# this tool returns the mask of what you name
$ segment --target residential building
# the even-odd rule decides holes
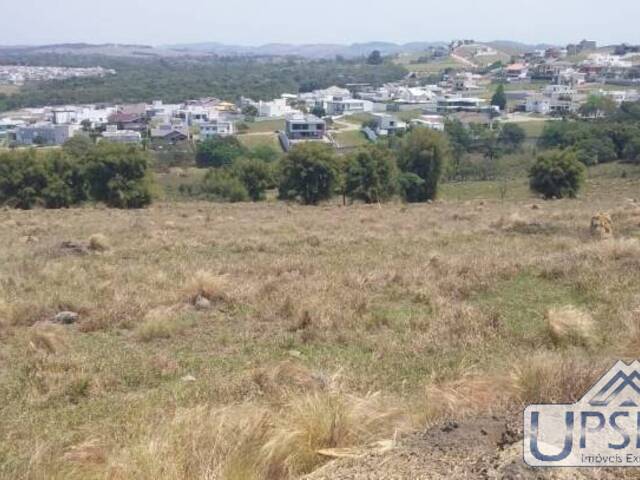
[[[232,135],[235,133],[235,126],[233,121],[228,120],[221,118],[215,118],[208,122],[199,124],[200,132],[200,139],[205,140],[216,137],[222,137]]]
[[[504,69],[504,73],[505,77],[508,82],[515,82],[528,80],[529,72],[529,68],[527,64],[521,63],[516,63],[509,65]]]
[[[320,140],[324,138],[326,131],[326,123],[321,119],[313,115],[307,114],[297,114],[288,116],[286,120],[285,133],[289,140]]]
[[[332,116],[348,115],[373,111],[373,103],[367,100],[347,98],[332,98],[334,99],[327,100],[323,102],[323,107],[327,115]]]
[[[440,131],[444,131],[445,127],[444,117],[436,115],[423,115],[419,117],[410,121],[410,124],[415,127],[425,127],[433,130]]]
[[[140,132],[132,130],[118,130],[117,125],[108,125],[106,131],[102,135],[102,140],[115,143],[128,144],[139,144],[142,139]]]
[[[485,110],[494,108],[487,105],[485,99],[471,97],[451,96],[445,96],[438,99],[436,108],[438,113],[460,112],[461,111],[479,112]]]
[[[406,123],[398,120],[397,118],[391,115],[387,114],[374,114],[376,123],[375,133],[380,136],[383,136],[395,133],[395,132],[402,131],[406,129]]]
[[[49,123],[38,123],[31,125],[19,126],[15,129],[16,143],[20,145],[61,145],[79,131],[80,127],[76,125],[56,125]]]

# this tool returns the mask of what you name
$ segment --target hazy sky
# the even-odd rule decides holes
[[[301,43],[347,43],[377,40],[398,42],[451,40],[457,38],[472,38],[479,40],[507,39],[528,42],[565,43],[587,38],[604,43],[625,42],[640,43],[640,0],[383,0],[223,0],[0,0],[0,44],[9,45],[73,42],[161,44],[210,41],[248,45],[255,45],[274,42]]]

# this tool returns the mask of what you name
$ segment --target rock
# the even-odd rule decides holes
[[[534,210],[539,210],[540,208],[541,207],[537,204],[532,204],[531,209]]]
[[[598,213],[592,217],[591,222],[590,231],[592,236],[598,238],[608,238],[613,236],[613,224],[610,215],[602,213]]]
[[[53,319],[53,322],[65,325],[73,324],[76,323],[79,318],[79,314],[75,312],[69,311],[65,311],[57,313]]]
[[[60,249],[64,254],[77,255],[87,255],[89,252],[88,248],[83,244],[78,242],[70,241],[63,241],[60,245]]]
[[[197,310],[209,310],[211,307],[211,301],[205,297],[201,295],[198,295],[194,301],[194,305]]]
[[[187,375],[183,377],[180,379],[184,382],[189,382],[187,383],[195,382],[196,380],[196,378],[192,375]]]
[[[105,252],[110,249],[109,240],[105,235],[101,234],[93,234],[89,239],[88,249],[95,252]]]

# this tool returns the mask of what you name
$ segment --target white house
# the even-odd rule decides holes
[[[444,131],[445,127],[444,118],[438,115],[423,115],[410,121],[410,125],[416,127],[425,127],[433,130],[440,131]]]
[[[323,107],[327,115],[334,116],[356,114],[354,113],[373,112],[373,103],[370,101],[361,99],[345,98],[334,98],[323,101]]]
[[[374,114],[376,123],[375,134],[382,136],[392,134],[397,131],[401,131],[406,129],[406,123],[399,120],[393,116],[388,114]]]
[[[142,139],[140,133],[136,131],[130,130],[118,130],[116,125],[108,125],[106,131],[102,135],[102,140],[111,142],[115,143],[130,144],[136,144],[140,143]]]
[[[200,139],[204,140],[215,137],[222,137],[232,135],[235,133],[235,127],[234,122],[220,118],[216,118],[209,122],[200,124]]]
[[[19,126],[15,129],[16,141],[19,145],[32,145],[36,144],[43,145],[61,145],[79,131],[80,127],[76,125],[56,125],[49,123],[39,123],[31,125]]]

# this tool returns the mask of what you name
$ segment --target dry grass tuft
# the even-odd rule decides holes
[[[590,232],[593,237],[602,239],[606,238],[610,238],[613,234],[613,223],[610,215],[603,213],[598,213],[592,217],[591,222],[590,228]]]
[[[35,353],[54,354],[63,350],[67,345],[66,335],[67,335],[65,328],[63,326],[44,323],[39,323],[30,328],[28,341],[30,350]]]
[[[371,394],[364,397],[350,396],[335,392],[316,392],[305,395],[294,397],[290,401],[274,419],[275,425],[272,434],[261,450],[271,470],[282,468],[290,477],[310,472],[327,460],[318,452],[325,449],[354,447],[392,436],[397,428],[403,425],[404,417],[397,408],[388,405],[379,394]]]
[[[89,250],[96,252],[105,252],[110,250],[111,246],[109,240],[105,235],[101,234],[94,234],[89,237],[88,246]]]
[[[283,361],[274,366],[256,369],[251,375],[253,382],[257,384],[262,392],[273,397],[281,397],[295,393],[307,392],[327,389],[330,385],[331,379],[319,373],[310,370],[292,361]]]
[[[592,317],[589,313],[572,306],[566,306],[559,308],[551,308],[546,312],[545,317],[547,328],[553,342],[557,345],[574,345],[587,346],[595,344],[597,340],[595,330],[596,325]]]
[[[514,391],[516,400],[524,404],[573,403],[581,398],[611,365],[596,359],[571,357],[564,354],[550,353],[541,353],[518,364],[512,372],[512,387]]]
[[[66,451],[63,457],[65,461],[77,464],[87,465],[96,464],[101,464],[105,463],[107,456],[107,452],[105,447],[101,441],[97,439],[90,439],[80,444],[73,446]]]
[[[214,303],[225,303],[230,302],[228,277],[220,275],[215,275],[207,271],[199,270],[187,280],[183,288],[184,296],[188,299],[189,303],[195,303],[198,297],[202,297]]]
[[[157,339],[166,339],[182,332],[188,328],[190,324],[181,314],[181,308],[174,306],[170,307],[159,307],[149,311],[142,322],[135,329],[135,334],[138,339],[144,342],[148,342]]]

